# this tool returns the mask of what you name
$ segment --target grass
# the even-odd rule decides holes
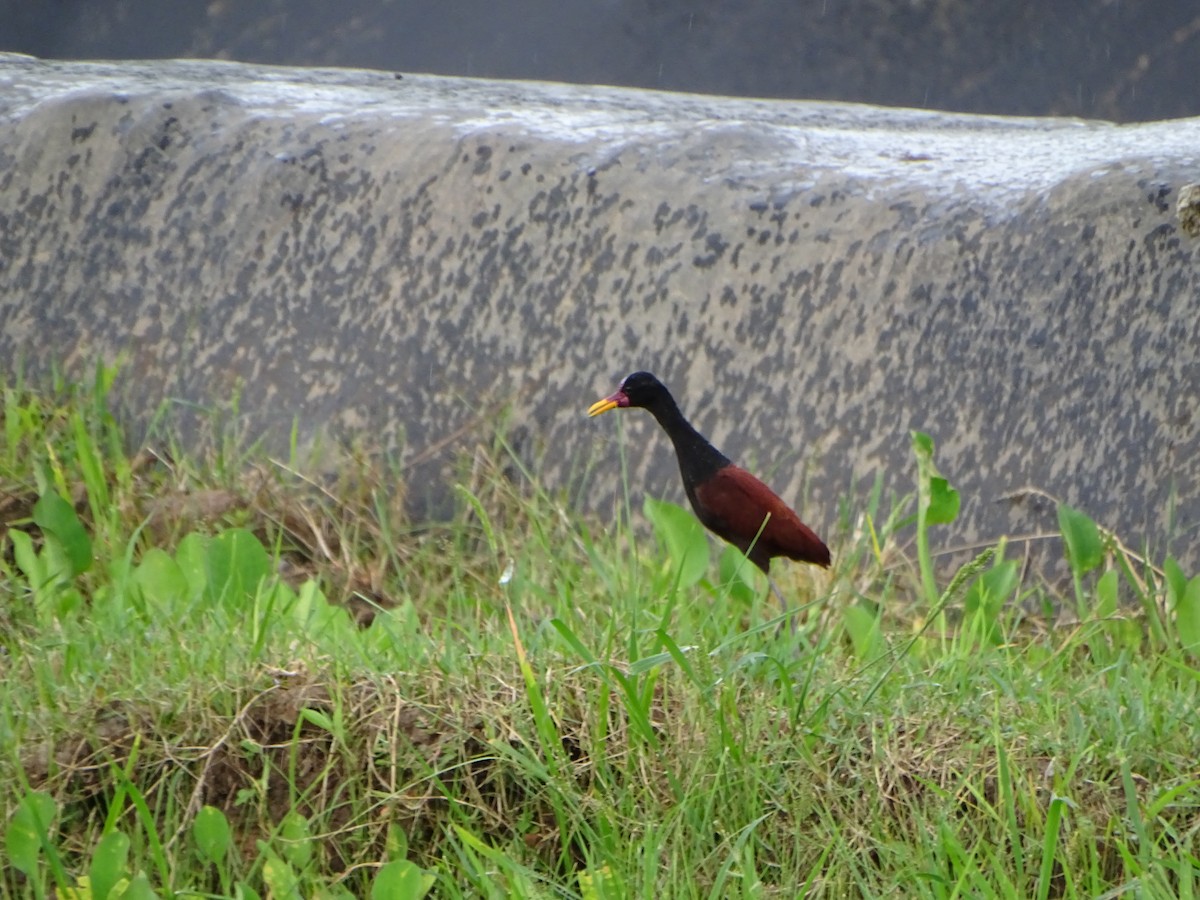
[[[463,461],[455,516],[445,523],[411,523],[402,511],[403,471],[359,457],[330,480],[303,476],[298,464],[219,442],[205,464],[152,444],[133,453],[104,404],[111,373],[100,370],[95,389],[5,387],[0,487],[0,816],[5,826],[0,891],[14,897],[763,897],[1196,897],[1199,893],[1200,584],[1169,559],[1151,566],[1080,512],[1062,508],[1070,592],[1062,597],[1002,541],[949,572],[931,565],[958,498],[933,465],[933,443],[915,435],[914,496],[888,503],[877,488],[857,507],[848,502],[835,529],[832,573],[780,565],[778,577],[795,607],[781,615],[743,558],[712,546],[688,514],[655,501],[599,519],[573,513],[508,451],[502,435]]]

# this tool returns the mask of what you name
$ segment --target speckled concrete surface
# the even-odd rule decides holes
[[[1200,173],[1200,119],[1121,127],[1076,121],[997,119],[813,103],[759,102],[612,89],[464,80],[345,70],[294,70],[199,62],[60,64],[0,55],[0,359],[38,367],[53,355],[80,370],[127,353],[123,395],[134,410],[149,411],[165,397],[209,404],[241,391],[240,405],[251,424],[283,441],[297,416],[305,438],[319,432],[405,449],[419,501],[440,497],[454,452],[487,434],[495,403],[512,401],[514,438],[547,483],[586,492],[600,510],[617,494],[617,416],[588,422],[583,411],[631,369],[651,368],[667,382],[698,426],[729,455],[757,469],[822,532],[832,531],[838,498],[879,471],[897,492],[910,488],[909,428],[926,429],[938,439],[940,468],[964,492],[964,519],[950,543],[1042,528],[1048,510],[996,499],[1030,485],[1085,508],[1137,546],[1147,540],[1195,560],[1200,384],[1200,258],[1176,219],[1177,192]],[[669,448],[647,415],[627,414],[620,419],[634,450],[634,482],[661,496],[682,497]]]

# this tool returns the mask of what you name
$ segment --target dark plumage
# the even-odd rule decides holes
[[[649,410],[673,442],[687,496],[698,518],[712,532],[739,549],[768,576],[772,557],[783,557],[827,567],[832,559],[827,546],[768,486],[747,471],[735,465],[715,448],[685,419],[667,388],[649,372],[635,372],[625,378],[616,392],[592,405],[588,411],[589,416],[595,416],[615,408],[638,407]]]

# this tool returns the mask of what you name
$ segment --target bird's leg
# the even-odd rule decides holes
[[[770,588],[778,599],[781,605],[781,612],[786,614],[788,611],[788,604],[783,594],[773,580],[768,576],[767,578]],[[793,614],[789,616],[790,629],[794,636],[797,632],[797,625],[796,616]]]
[[[786,599],[774,581],[768,576],[767,580],[770,588],[778,599],[781,605],[781,611],[786,612],[788,607]]]

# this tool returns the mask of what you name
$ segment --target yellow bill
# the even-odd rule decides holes
[[[613,409],[618,408],[619,404],[613,397],[608,397],[597,401],[590,406],[587,413],[589,417],[593,417]]]

